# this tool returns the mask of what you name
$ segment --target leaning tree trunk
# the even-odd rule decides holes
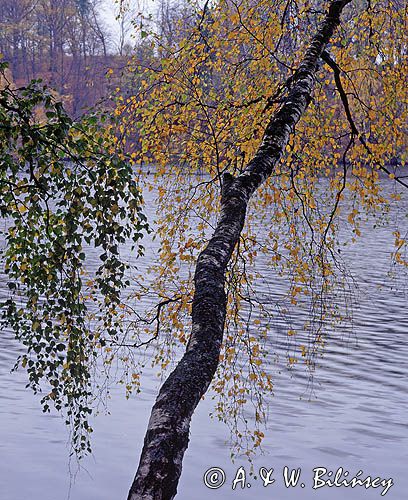
[[[310,102],[319,60],[334,31],[339,23],[342,10],[352,0],[338,0],[331,2],[325,18],[311,42],[300,65],[288,83],[288,93],[280,108],[273,114],[266,128],[261,146],[253,159],[236,179],[228,174],[224,175],[221,197],[221,213],[215,231],[206,248],[199,256],[195,272],[195,291],[192,308],[192,331],[184,356],[162,386],[151,413],[138,469],[127,500],[169,500],[175,497],[182,468],[183,457],[188,445],[190,421],[195,408],[208,387],[217,368],[223,336],[227,300],[224,288],[226,268],[244,225],[248,201],[261,184],[270,176],[281,157],[298,121]]]

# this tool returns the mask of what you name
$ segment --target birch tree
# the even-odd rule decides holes
[[[332,310],[330,297],[345,273],[338,252],[337,226],[345,195],[352,200],[348,218],[353,241],[360,235],[359,213],[381,210],[387,202],[381,188],[381,173],[390,177],[402,188],[407,188],[404,177],[389,166],[405,161],[403,120],[407,108],[390,97],[402,91],[405,66],[399,55],[407,51],[402,30],[407,17],[403,6],[387,2],[368,3],[333,0],[324,14],[311,2],[235,2],[230,0],[211,7],[207,2],[186,36],[178,44],[165,48],[160,38],[151,37],[160,57],[155,64],[145,70],[140,92],[119,107],[127,126],[138,125],[141,143],[135,150],[135,160],[157,165],[154,183],[158,183],[159,229],[162,238],[161,259],[155,283],[158,296],[171,305],[161,316],[160,328],[170,331],[168,345],[176,341],[186,344],[185,353],[163,385],[152,410],[137,471],[128,499],[172,499],[176,494],[184,453],[188,445],[191,415],[211,383],[219,396],[217,411],[221,419],[237,421],[255,392],[254,421],[263,421],[262,395],[273,387],[264,364],[266,353],[262,346],[262,335],[250,334],[238,315],[244,301],[254,300],[245,266],[254,260],[258,249],[270,255],[271,268],[290,277],[289,299],[294,306],[302,296],[309,296],[311,312],[303,328],[310,334],[308,344],[295,344],[294,355],[288,355],[288,366],[302,361],[312,370],[316,353],[324,343],[325,325],[329,319],[344,320],[344,313]],[[406,267],[402,252],[406,241],[397,231],[394,258]],[[256,232],[265,220],[271,223],[268,236],[261,243]],[[251,436],[253,448],[258,447],[264,434],[256,428]],[[165,337],[161,336],[158,360],[166,359]],[[257,317],[253,325],[267,335],[268,326]],[[188,278],[179,277],[185,263],[190,263]],[[328,179],[323,197],[319,186],[322,177]],[[183,311],[191,315],[191,322],[179,321]],[[239,447],[242,436],[242,429],[235,429]],[[288,328],[288,337],[296,338],[296,331]],[[308,29],[316,32],[307,44]],[[210,224],[214,231],[207,240]],[[159,336],[151,332],[151,341]],[[392,127],[392,137],[385,135]],[[391,197],[398,200],[397,190]]]

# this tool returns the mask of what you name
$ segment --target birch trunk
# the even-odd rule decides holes
[[[192,309],[192,330],[185,354],[161,388],[152,410],[136,475],[128,495],[128,500],[169,500],[175,497],[182,468],[182,460],[189,441],[190,420],[195,409],[210,383],[217,368],[223,336],[226,309],[225,276],[226,268],[244,225],[248,201],[260,185],[270,176],[281,157],[297,123],[310,102],[314,86],[315,75],[321,55],[339,23],[342,10],[352,0],[337,0],[330,3],[329,10],[306,51],[303,59],[288,86],[287,96],[281,106],[272,116],[266,128],[262,142],[255,156],[240,175],[235,178],[228,174],[224,175],[221,197],[221,212],[217,226],[207,246],[198,258],[195,273],[195,290]]]

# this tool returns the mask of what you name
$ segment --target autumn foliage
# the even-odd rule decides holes
[[[251,406],[257,422],[264,420],[263,394],[272,389],[265,339],[281,313],[290,324],[290,311],[296,306],[306,311],[303,324],[288,329],[288,367],[304,362],[313,373],[315,356],[324,344],[325,333],[335,324],[347,321],[349,312],[347,266],[338,250],[361,235],[360,221],[369,213],[379,216],[401,197],[400,192],[406,188],[406,134],[407,12],[404,2],[381,0],[368,2],[352,2],[345,11],[342,25],[322,58],[313,98],[289,143],[285,157],[252,202],[243,234],[231,260],[227,277],[228,309],[224,347],[213,388],[218,395],[217,411],[219,418],[234,424],[238,450],[246,428],[245,414]],[[153,32],[148,37],[156,56],[150,64],[129,63],[129,72],[141,75],[138,91],[119,102],[118,111],[134,152],[132,156],[142,175],[151,164],[155,175],[145,178],[146,187],[157,192],[158,213],[157,232],[161,242],[159,261],[152,268],[152,284],[140,294],[156,292],[158,300],[171,300],[160,316],[161,340],[155,361],[165,368],[173,345],[186,343],[193,286],[193,272],[198,252],[202,250],[217,220],[222,173],[240,174],[259,146],[266,124],[290,88],[294,71],[323,12],[317,2],[243,1],[223,0],[192,9],[189,16],[174,22],[171,44]],[[256,270],[261,262],[288,282],[287,295],[278,300],[257,292],[257,283],[266,278]],[[396,231],[394,261],[406,266],[404,229]],[[144,326],[133,333],[143,341],[156,334],[155,329]],[[258,429],[249,437],[255,447],[261,443],[261,433]],[[341,308],[332,308],[335,294],[343,297]],[[394,180],[394,188],[386,194],[383,187],[389,178]],[[340,236],[339,223],[346,220],[347,229]]]

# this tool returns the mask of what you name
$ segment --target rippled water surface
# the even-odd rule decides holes
[[[256,458],[254,467],[274,468],[275,483],[263,488],[261,481],[247,475],[246,482],[252,485],[242,490],[240,482],[234,492],[230,486],[240,464],[249,472],[249,465],[242,459],[231,465],[227,440],[229,435],[225,426],[208,416],[212,409],[211,398],[206,398],[200,404],[192,420],[190,447],[186,452],[178,499],[231,499],[235,498],[325,500],[348,498],[358,500],[381,498],[382,486],[376,489],[329,487],[312,490],[313,469],[321,466],[335,472],[340,466],[346,469],[351,477],[362,469],[362,479],[369,475],[386,479],[392,478],[394,483],[384,498],[392,500],[406,500],[408,496],[408,410],[407,387],[408,365],[408,303],[401,279],[396,287],[386,276],[390,268],[389,256],[392,249],[392,226],[374,229],[371,220],[363,227],[363,238],[344,255],[360,288],[354,311],[354,331],[337,332],[328,340],[323,357],[319,359],[312,392],[308,387],[306,374],[299,367],[292,373],[286,369],[284,358],[272,364],[271,369],[274,376],[274,395],[270,400],[270,410],[263,455]],[[60,415],[43,415],[37,398],[25,388],[26,381],[24,372],[9,373],[21,348],[6,331],[0,338],[0,500],[59,500],[69,497],[74,500],[102,500],[125,499],[136,468],[151,407],[159,386],[157,376],[146,377],[144,393],[126,400],[121,389],[113,388],[109,405],[110,415],[98,415],[94,424],[93,456],[86,461],[74,481],[70,479],[77,469],[74,461],[69,466],[67,430]],[[203,473],[211,467],[221,467],[226,473],[226,484],[219,489],[207,489],[203,483]],[[303,469],[301,479],[297,488],[284,488],[282,470],[284,466]],[[281,294],[279,281],[268,275],[271,271],[260,263],[259,269],[268,279],[268,293]],[[284,342],[278,329],[270,335],[271,353],[284,353]]]

